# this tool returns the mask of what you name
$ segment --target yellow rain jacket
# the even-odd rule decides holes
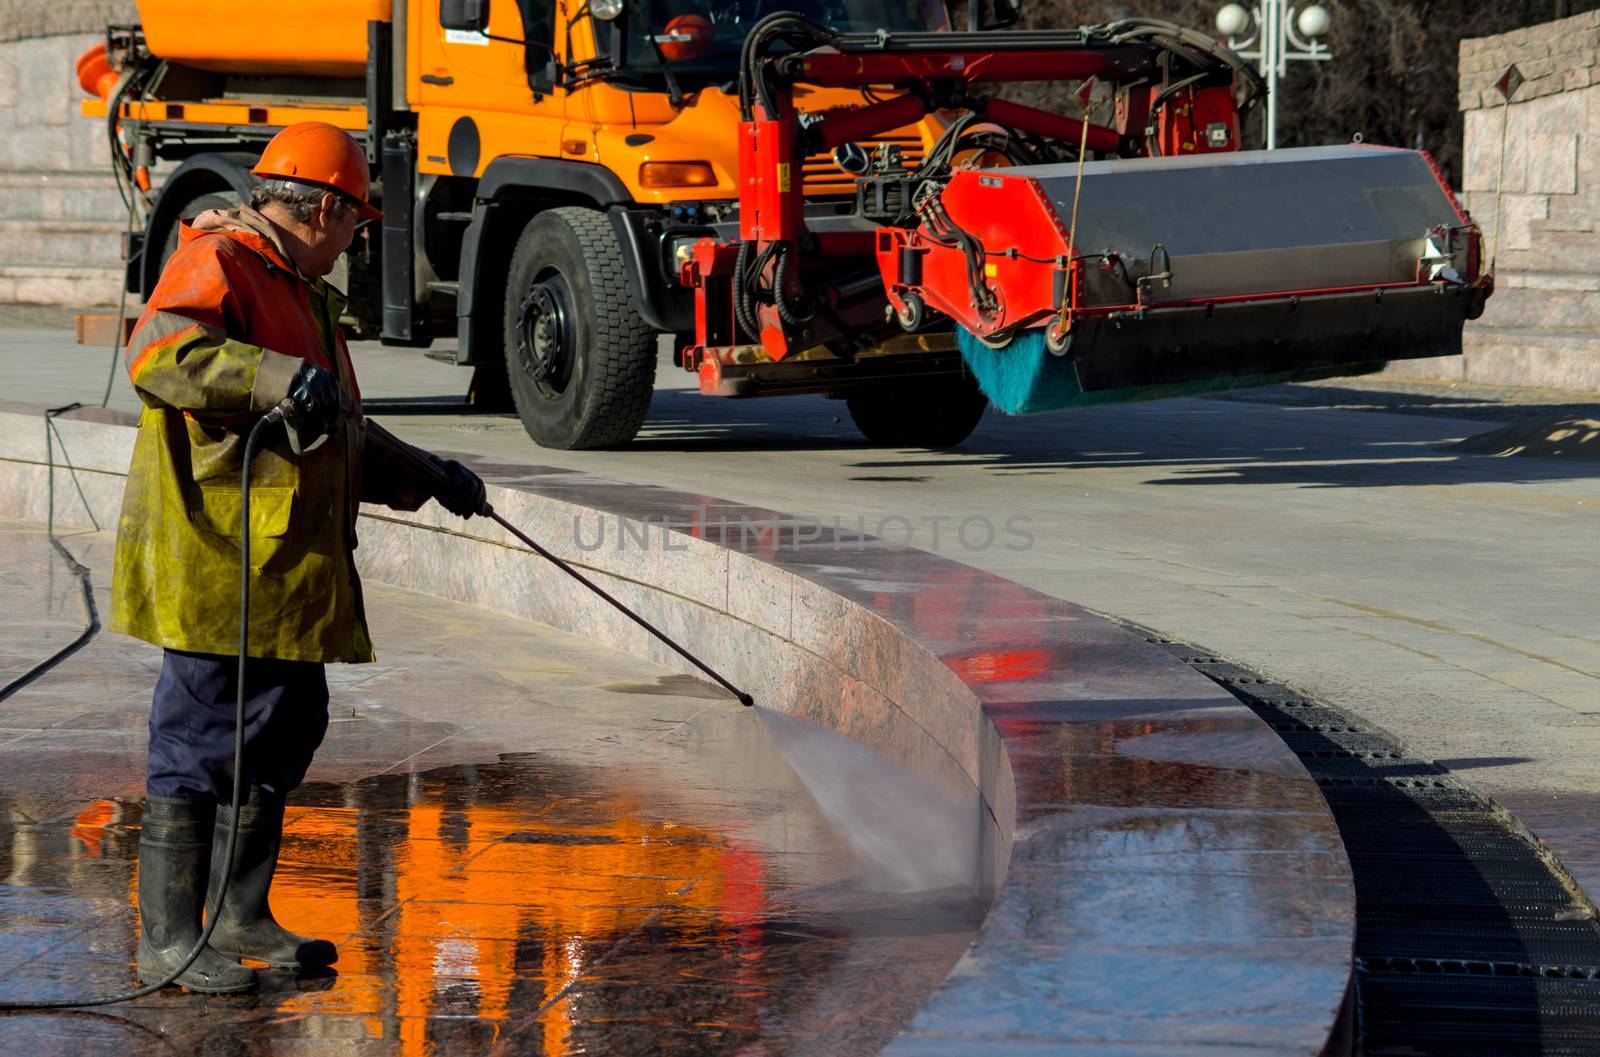
[[[253,459],[250,496],[251,656],[315,662],[364,662],[374,660],[354,558],[358,501],[376,502],[409,511],[430,497],[375,446],[365,447],[360,398],[349,354],[337,324],[345,298],[322,280],[307,280],[298,273],[269,220],[251,209],[204,213],[181,231],[180,246],[165,268],[126,349],[130,376],[143,404],[118,530],[110,628],[167,648],[231,655],[238,647],[241,462],[247,432],[258,418],[285,398],[296,373],[308,362],[334,371],[353,411],[325,444],[303,455],[293,455],[283,426],[267,426]]]

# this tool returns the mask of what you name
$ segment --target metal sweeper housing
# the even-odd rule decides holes
[[[1081,167],[1066,164],[960,171],[925,209],[922,227],[881,229],[877,253],[890,303],[901,320],[918,321],[931,308],[951,317],[969,336],[963,347],[993,403],[1012,413],[1141,394],[1136,391],[1201,382],[1213,387],[1373,368],[1385,361],[1460,354],[1463,321],[1480,313],[1488,286],[1480,281],[1479,236],[1424,153],[1355,145],[1089,162]],[[1036,346],[1006,347],[1023,336],[1041,339],[1059,364],[1038,357]],[[949,236],[960,230],[978,245]]]

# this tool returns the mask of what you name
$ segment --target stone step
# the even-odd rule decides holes
[[[73,266],[19,265],[0,263],[0,304],[26,304],[92,306],[114,306],[120,297],[123,273],[121,268]]]
[[[1488,302],[1481,322],[1486,326],[1553,330],[1600,330],[1600,289],[1566,289],[1533,285],[1535,273],[1518,273],[1517,282],[1530,285],[1497,284],[1497,289]]]
[[[106,221],[28,220],[0,219],[0,264],[80,266],[115,268],[121,265],[123,225]]]
[[[31,189],[25,192],[0,190],[0,220],[50,220],[111,223],[120,227],[127,223],[127,211],[115,194],[81,193],[65,189]]]
[[[1522,269],[1516,270],[1507,269],[1502,261],[1501,271],[1496,277],[1497,290],[1524,289],[1543,291],[1574,291],[1585,292],[1600,291],[1600,273]]]
[[[0,219],[49,219],[104,220],[125,224],[126,208],[108,174],[92,179],[73,174],[0,174]]]
[[[1502,250],[1499,254],[1501,268],[1510,265],[1516,268],[1518,259],[1532,265],[1537,270],[1552,268],[1582,269],[1600,266],[1600,239],[1594,232],[1535,224],[1531,239],[1533,245],[1531,249]]]
[[[1463,356],[1394,362],[1382,374],[1389,377],[1588,392],[1600,391],[1600,329],[1561,331],[1489,326],[1474,322],[1465,328]]]

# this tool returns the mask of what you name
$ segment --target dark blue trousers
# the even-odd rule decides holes
[[[161,797],[230,799],[232,783],[237,685],[237,657],[166,650],[162,670],[155,689],[149,724],[147,794]],[[299,786],[327,730],[329,699],[323,663],[250,658],[246,668],[244,776],[245,785],[260,785],[282,796]]]

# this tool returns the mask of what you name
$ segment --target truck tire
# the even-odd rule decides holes
[[[964,373],[871,387],[850,394],[846,401],[851,418],[870,445],[883,447],[944,448],[956,446],[966,439],[977,426],[989,404],[972,376]]]
[[[207,210],[237,208],[241,203],[239,197],[230,191],[222,192],[213,191],[199,194],[184,204],[166,231],[163,242],[161,259],[157,274],[164,268],[167,262],[177,249],[180,231],[180,220],[190,220]]]
[[[623,260],[611,221],[600,211],[580,207],[561,207],[537,214],[527,224],[512,254],[505,302],[504,339],[507,372],[516,409],[530,437],[541,446],[562,449],[590,449],[624,445],[631,441],[644,421],[653,386],[656,360],[656,335],[633,308]]]

